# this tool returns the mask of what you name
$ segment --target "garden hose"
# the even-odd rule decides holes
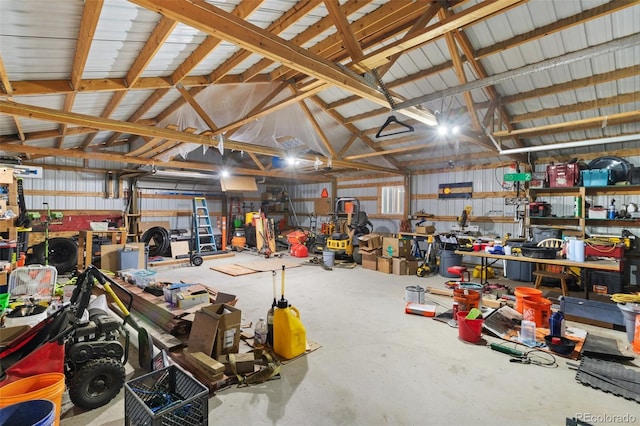
[[[620,303],[640,303],[640,293],[627,294],[621,293],[617,293],[612,295],[611,294],[611,299],[613,302]]]
[[[617,248],[617,244],[616,244],[605,238],[592,237],[585,240],[586,245],[591,247],[598,246],[598,251],[603,254],[610,253],[614,252]]]

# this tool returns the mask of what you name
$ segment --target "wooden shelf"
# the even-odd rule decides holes
[[[544,188],[528,188],[528,195],[533,202],[539,197],[581,197],[581,211],[586,214],[586,198],[589,196],[619,196],[640,195],[640,185],[625,185],[617,186],[613,186],[582,187]],[[553,228],[572,229],[580,231],[583,237],[586,235],[588,226],[625,227],[635,227],[640,226],[640,219],[599,219],[583,217],[578,218],[574,217],[545,217],[529,216],[527,209],[527,227],[545,226]]]

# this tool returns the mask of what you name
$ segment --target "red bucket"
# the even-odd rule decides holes
[[[467,319],[466,317],[469,312],[465,311],[459,311],[457,314],[458,329],[459,337],[462,340],[471,343],[477,343],[481,339],[482,331],[483,319]]]

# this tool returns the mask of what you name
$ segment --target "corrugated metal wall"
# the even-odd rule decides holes
[[[469,222],[478,227],[481,234],[502,237],[508,233],[515,237],[519,236],[521,226],[515,219],[516,207],[505,205],[504,198],[513,195],[512,187],[504,187],[503,174],[515,171],[507,167],[446,173],[417,175],[411,177],[411,215],[421,211],[438,216],[448,216],[453,218],[460,215],[466,206],[472,206],[472,216],[497,217],[495,222]],[[43,210],[45,201],[52,210],[76,210],[89,212],[93,210],[124,211],[126,201],[115,197],[116,186],[112,188],[115,198],[105,198],[106,183],[104,174],[74,171],[56,170],[46,168],[43,179],[24,179],[27,209],[32,210]],[[143,221],[169,221],[171,228],[191,229],[192,198],[203,194],[207,199],[211,214],[219,214],[223,209],[218,182],[174,182],[145,179],[137,182],[142,194],[141,203],[142,212],[153,212],[151,216],[144,217]],[[289,213],[274,213],[275,220],[288,215],[288,225],[307,227],[311,226],[310,215],[315,210],[314,200],[320,198],[323,189],[327,189],[331,201],[338,197],[357,197],[360,201],[361,209],[370,215],[378,215],[379,186],[400,184],[403,178],[395,177],[338,182],[337,194],[332,194],[331,182],[321,183],[309,183],[287,186],[290,199]],[[439,185],[472,181],[474,194],[484,193],[484,197],[474,197],[466,199],[437,199]],[[549,197],[539,200],[552,202],[552,214],[559,216],[572,216],[574,207],[574,196]],[[608,206],[614,197],[618,210],[631,201],[640,205],[640,196],[611,196],[599,195],[587,200],[593,205]],[[399,219],[370,218],[376,232],[399,232]],[[260,207],[260,194],[274,185],[259,184],[259,193],[243,196],[247,210],[252,207],[256,210]],[[590,234],[604,234],[619,235],[623,228],[603,226],[588,226]],[[456,221],[427,220],[427,224],[435,224],[437,232],[449,232]],[[640,166],[640,156],[627,158],[630,163]],[[535,171],[546,171],[546,165],[537,165]],[[317,221],[318,226],[329,218],[320,216]],[[638,227],[629,227],[630,232],[640,234]],[[106,161],[91,166],[111,166]],[[495,197],[487,197],[488,193],[496,193]],[[51,159],[49,164],[55,164],[57,160]],[[66,159],[63,165],[70,165]]]
[[[516,206],[505,206],[505,197],[513,197],[513,185],[503,186],[503,177],[505,173],[512,173],[516,171],[505,166],[494,169],[487,169],[412,176],[411,183],[412,187],[411,192],[419,198],[412,200],[412,214],[422,211],[437,216],[447,216],[456,217],[461,215],[466,206],[471,206],[471,216],[493,216],[497,218],[515,218],[510,222],[506,223],[492,222],[478,222],[470,221],[469,225],[478,226],[481,234],[501,237],[508,233],[515,237],[520,233],[519,224],[516,220]],[[420,199],[419,195],[430,194],[438,194],[440,185],[445,185],[471,182],[474,194],[479,193],[495,192],[498,196],[489,198],[479,198],[429,199]],[[449,232],[456,222],[430,221],[428,218],[427,223],[433,224],[438,232]],[[522,205],[519,210],[523,211]]]

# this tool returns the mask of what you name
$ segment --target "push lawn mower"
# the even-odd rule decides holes
[[[7,384],[25,377],[52,372],[64,372],[71,401],[77,406],[86,409],[92,409],[105,405],[117,395],[124,384],[125,376],[124,366],[127,362],[129,345],[129,334],[124,325],[127,321],[127,316],[123,323],[95,303],[89,303],[95,279],[109,289],[109,282],[116,284],[93,266],[89,267],[79,275],[70,302],[64,304],[59,309],[5,347],[0,347],[0,365],[2,373],[0,379],[0,389]],[[139,363],[145,368],[150,368],[151,358],[149,342],[142,342],[147,332],[139,333],[141,358]],[[117,298],[116,303],[125,307]]]

